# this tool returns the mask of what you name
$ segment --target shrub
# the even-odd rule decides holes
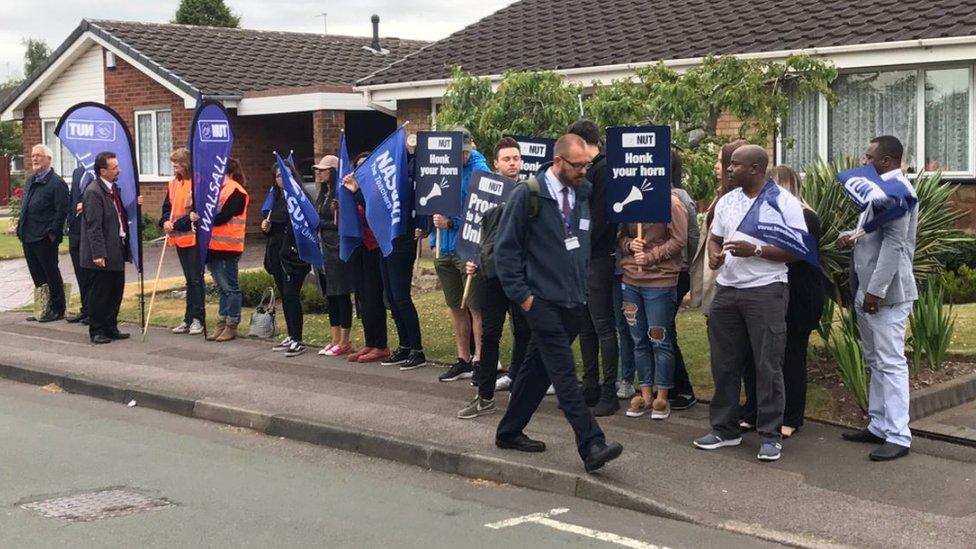
[[[964,264],[960,266],[956,272],[947,272],[945,275],[945,286],[946,300],[952,303],[957,304],[976,302],[976,269]]]
[[[140,230],[143,242],[154,240],[163,236],[162,230],[158,225],[158,220],[150,215],[142,214]]]
[[[856,316],[850,308],[840,308],[840,321],[833,329],[829,338],[825,341],[825,345],[837,365],[843,383],[863,411],[867,411],[868,401],[868,389],[869,377],[859,335]]]
[[[301,299],[303,307],[303,312],[311,314],[323,314],[328,312],[326,299],[322,296],[317,284],[307,284],[302,288],[301,295]]]
[[[259,304],[264,293],[269,287],[275,287],[273,276],[262,269],[256,269],[239,272],[239,282],[243,297],[243,305],[247,307],[255,307]],[[309,283],[302,288],[301,297],[304,312],[310,314],[322,314],[327,313],[327,301],[322,297],[317,284]],[[274,291],[277,305],[280,309],[281,296],[276,287]]]
[[[976,238],[966,235],[959,240],[952,248],[940,256],[940,260],[946,272],[957,271],[964,265],[972,269],[976,269]]]
[[[955,318],[953,314],[951,305],[944,306],[944,293],[942,285],[938,283],[932,283],[925,286],[914,305],[913,310],[909,317],[909,324],[911,331],[911,335],[913,366],[913,375],[917,375],[920,368],[920,355],[924,352],[926,361],[931,369],[938,370],[942,368],[944,359],[954,332]]]

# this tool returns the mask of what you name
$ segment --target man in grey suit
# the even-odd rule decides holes
[[[853,247],[851,284],[865,359],[871,371],[869,399],[869,424],[867,428],[853,433],[844,433],[843,438],[850,441],[880,444],[870,455],[872,461],[888,461],[908,455],[911,442],[909,424],[909,384],[908,367],[904,352],[906,322],[918,294],[912,268],[916,242],[918,211],[917,204],[910,212],[883,225],[871,233],[846,232],[841,235],[836,245],[842,249]],[[891,136],[882,136],[872,139],[864,155],[864,165],[872,164],[884,180],[897,180],[914,192],[912,185],[901,171],[903,148],[900,140]],[[873,216],[870,206],[859,219],[859,228]]]

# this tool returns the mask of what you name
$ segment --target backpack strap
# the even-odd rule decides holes
[[[525,183],[529,191],[529,202],[530,212],[529,216],[531,220],[538,216],[540,207],[539,202],[540,184],[538,180],[534,175],[525,180]]]

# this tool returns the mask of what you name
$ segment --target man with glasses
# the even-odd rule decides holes
[[[543,398],[550,383],[554,386],[560,408],[574,430],[579,454],[588,473],[598,469],[621,454],[622,446],[615,442],[607,443],[605,436],[585,402],[575,372],[575,361],[571,346],[578,333],[586,300],[586,285],[590,248],[591,221],[589,203],[591,186],[584,177],[591,161],[585,141],[577,135],[566,134],[555,143],[553,163],[514,190],[502,215],[494,248],[497,274],[506,295],[521,306],[532,332],[526,358],[514,382],[509,406],[497,429],[496,444],[499,448],[531,452],[545,451],[545,443],[527,437],[523,431]]]

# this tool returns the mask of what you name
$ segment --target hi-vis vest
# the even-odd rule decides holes
[[[189,178],[184,180],[173,178],[168,185],[168,196],[171,207],[171,211],[169,221],[175,223],[176,220],[187,215],[191,209],[192,205],[192,182]],[[168,240],[168,245],[182,248],[193,247],[196,243],[195,233],[191,231],[187,232],[182,232],[174,231],[170,236]]]
[[[235,190],[241,193],[245,196],[245,205],[242,213],[234,217],[226,223],[213,227],[209,246],[210,250],[242,253],[244,249],[247,210],[249,205],[249,196],[244,188],[237,182],[229,177],[225,177],[219,198],[219,207],[222,209],[226,201]]]

